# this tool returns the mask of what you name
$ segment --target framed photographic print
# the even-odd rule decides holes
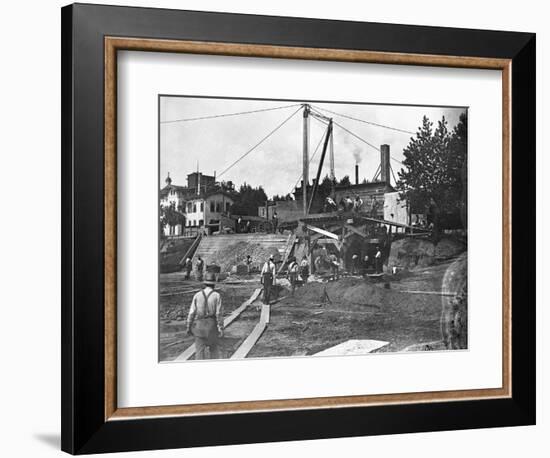
[[[535,420],[535,35],[527,33],[474,30],[91,5],[71,5],[62,9],[63,266],[62,341],[62,449],[74,454],[534,424]]]

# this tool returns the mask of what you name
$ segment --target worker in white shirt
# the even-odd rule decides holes
[[[267,305],[270,303],[272,288],[275,283],[276,271],[276,266],[274,262],[274,258],[272,254],[264,264],[261,273],[261,280],[263,287],[263,303]]]
[[[309,264],[308,260],[306,256],[303,256],[302,260],[300,264],[300,275],[304,283],[307,283],[309,276]]]
[[[363,200],[361,199],[359,195],[357,195],[354,201],[353,205],[353,209],[355,212],[359,212],[360,211],[363,204]]]
[[[379,246],[377,246],[377,250],[375,256],[375,265],[376,273],[381,273],[382,271],[382,254]]]
[[[345,203],[346,207],[346,211],[350,211],[352,210],[354,205],[353,201],[349,195],[347,197],[346,195]]]
[[[365,274],[368,270],[369,258],[368,254],[366,254],[363,259],[363,268]]]
[[[327,196],[325,202],[325,207],[324,211],[327,212],[332,212],[336,210],[337,209],[337,205],[335,201],[329,196]]]
[[[191,258],[187,257],[187,258],[184,264],[184,279],[188,280],[189,279],[190,279],[192,271],[192,263]]]
[[[329,256],[329,257],[331,268],[332,279],[334,280],[338,280],[339,276],[339,260],[337,256],[333,253]]]
[[[223,310],[221,296],[217,291],[214,291],[215,281],[215,274],[211,272],[207,272],[205,276],[204,289],[195,294],[192,300],[188,316],[187,325],[187,333],[195,337],[195,359],[199,360],[206,359],[206,348],[210,349],[209,356],[210,359],[220,359],[219,340],[223,335]]]
[[[288,266],[289,281],[291,286],[291,295],[294,296],[294,294],[296,286],[298,274],[298,267],[299,267],[295,257],[292,257],[290,262]]]

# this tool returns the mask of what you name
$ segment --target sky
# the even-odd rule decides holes
[[[233,181],[237,187],[245,182],[253,186],[262,185],[268,196],[291,193],[302,172],[303,117],[301,109],[278,130],[233,167],[229,168],[232,164],[299,109],[301,103],[308,103],[320,110],[330,110],[340,115],[322,112],[348,130],[378,148],[383,144],[390,144],[391,163],[395,176],[402,166],[398,161],[403,160],[403,150],[414,135],[373,125],[339,116],[343,115],[411,132],[417,131],[425,114],[435,125],[444,115],[451,131],[466,108],[378,105],[290,100],[283,101],[162,96],[160,100],[160,186],[164,186],[168,171],[174,185],[186,186],[187,174],[195,172],[198,164],[201,173],[215,176],[221,181]],[[334,135],[335,173],[337,180],[348,174],[353,183],[355,177],[355,163],[359,165],[359,178],[372,180],[380,161],[380,153],[335,124]],[[323,137],[326,126],[310,118],[310,158]],[[285,108],[235,116],[183,121],[179,120],[274,108]],[[309,174],[310,180],[316,176],[323,144],[311,160]],[[330,173],[328,152],[323,165],[321,178]]]

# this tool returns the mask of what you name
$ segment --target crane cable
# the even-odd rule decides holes
[[[324,111],[332,114],[352,120],[375,126],[403,133],[415,135],[415,132],[410,131],[403,129],[393,127],[357,118],[347,115],[335,112],[331,110],[324,108],[318,107],[314,107],[318,110]]]
[[[397,186],[397,180],[392,167],[391,166],[391,162],[389,165],[391,173],[393,177],[395,183]]]
[[[218,178],[223,175],[244,158],[259,146],[285,124],[303,108],[301,106],[295,111],[274,129],[264,137],[257,143],[243,154],[235,161],[229,166],[222,171],[218,176]]]
[[[333,124],[337,125],[337,126],[356,138],[369,146],[379,152],[380,152],[380,149],[351,131],[340,124],[334,121],[333,120]],[[394,156],[390,155],[390,158],[396,162],[404,166],[403,162],[394,157]]]
[[[167,124],[179,122],[185,122],[203,120],[213,119],[227,117],[257,113],[277,110],[289,108],[298,106],[302,106],[302,104],[291,104],[293,105],[288,105],[262,109],[240,112],[230,113],[215,115],[190,118],[175,119],[173,120],[160,121],[161,124]]]

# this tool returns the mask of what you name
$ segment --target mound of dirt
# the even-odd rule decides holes
[[[442,303],[441,327],[442,339],[447,349],[460,349],[467,348],[468,339],[467,328],[468,311],[467,288],[467,257],[464,253],[454,262],[448,268],[444,276],[441,289],[445,292],[454,294],[454,296],[444,297]]]
[[[455,239],[449,238],[442,238],[435,247],[435,257],[439,260],[449,259],[458,255],[466,250],[466,247],[464,243]]]
[[[348,277],[334,282],[322,283],[309,283],[296,290],[295,295],[295,299],[304,304],[317,304],[325,302],[326,298],[325,293],[333,304],[361,305],[376,304],[383,302],[383,298],[387,297],[390,292],[374,285],[368,283],[363,279]]]
[[[160,250],[160,267],[161,273],[175,272],[181,269],[180,262],[188,251],[195,239],[193,238],[182,238],[178,239],[170,239],[162,243]]]
[[[435,259],[435,247],[432,242],[424,239],[414,238],[403,238],[392,243],[390,253],[388,260],[388,269],[395,267],[402,269],[413,269],[417,267],[426,267],[432,265]]]
[[[230,271],[233,266],[241,265],[245,265],[246,256],[250,255],[252,260],[251,269],[256,270],[260,269],[268,258],[273,254],[275,262],[279,261],[281,257],[276,246],[265,247],[260,244],[243,241],[238,241],[227,246],[209,258],[209,262],[220,266],[222,272],[226,271]]]

